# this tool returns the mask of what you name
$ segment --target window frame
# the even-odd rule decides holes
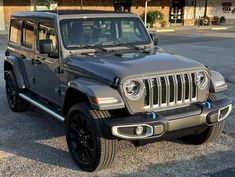
[[[22,36],[22,23],[23,23],[22,19],[18,18],[11,18],[9,32],[8,38],[9,44],[20,47],[21,45],[21,44],[22,40],[21,42]],[[19,23],[19,28],[20,26],[19,31],[19,38],[20,38],[17,43],[16,43],[12,41],[11,40],[11,35],[12,25],[13,21],[18,21]]]
[[[58,34],[56,28],[56,24],[54,19],[46,18],[40,18],[35,22],[36,30],[36,35],[35,33],[36,39],[35,50],[38,55],[39,53],[39,25],[44,22],[45,24],[45,22],[48,23],[48,22],[52,24],[54,29],[56,39],[57,43],[57,46],[56,44],[58,51],[59,49],[59,41]]]
[[[82,21],[97,20],[97,19],[99,20],[100,18],[64,18],[66,19],[61,19],[59,22],[59,30],[62,31],[62,25],[64,21],[75,21],[77,20]],[[138,21],[143,25],[143,29],[145,28],[143,24],[139,18],[133,17],[102,17],[101,19],[109,20],[110,18],[110,20],[115,19],[113,20],[117,19],[120,20],[120,19],[124,20],[128,19],[130,20],[132,19],[134,21]],[[151,45],[152,43],[151,37],[149,35],[147,31],[148,30],[144,30],[146,31],[145,35],[146,35],[148,39],[145,44],[145,42],[131,43],[127,43],[127,45]],[[63,35],[61,31],[61,39],[63,47],[67,50],[77,50],[80,48],[70,48],[66,46],[68,45],[65,45],[65,40]]]
[[[35,35],[35,31],[36,31],[35,27],[35,23],[36,23],[34,19],[30,18],[27,18],[22,20],[21,31],[21,45],[19,45],[23,48],[34,51],[35,49],[35,38],[36,40]],[[25,22],[27,22],[28,21],[32,21],[33,23],[33,36],[34,40],[33,38],[32,48],[26,47],[28,46],[23,45],[23,41],[24,33],[23,35],[24,31],[24,26]]]

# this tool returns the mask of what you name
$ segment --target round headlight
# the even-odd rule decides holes
[[[197,83],[198,87],[202,89],[206,87],[205,86],[207,85],[207,77],[205,73],[204,72],[200,72],[198,73],[197,74]]]
[[[143,86],[139,81],[131,80],[124,83],[124,88],[126,96],[130,99],[135,100],[136,100],[143,96],[144,90]]]

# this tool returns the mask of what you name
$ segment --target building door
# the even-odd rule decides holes
[[[50,8],[50,2],[47,0],[35,0],[35,7],[34,7],[36,11],[47,10],[51,9]]]
[[[169,19],[171,25],[174,24],[182,24],[183,26],[184,20],[184,14],[185,0],[173,0],[172,2],[172,6],[170,10],[170,16],[169,14],[170,19],[170,21]]]
[[[131,11],[132,1],[133,0],[113,0],[114,10],[117,12],[129,12]]]

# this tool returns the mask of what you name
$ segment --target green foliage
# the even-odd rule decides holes
[[[225,23],[226,22],[226,18],[223,16],[221,16],[220,19],[220,23]]]
[[[153,26],[156,22],[158,22],[161,24],[164,23],[164,16],[162,12],[157,10],[153,11],[149,11],[147,14],[147,23],[149,23],[152,28]],[[141,16],[141,17],[143,20],[144,21],[145,16],[144,12]]]

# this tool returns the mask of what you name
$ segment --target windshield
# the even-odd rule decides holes
[[[137,18],[98,18],[96,19],[71,19],[61,20],[60,24],[62,37],[65,48],[70,49],[76,49],[83,46],[100,46],[131,45],[145,45],[152,44],[148,34],[141,21]]]

